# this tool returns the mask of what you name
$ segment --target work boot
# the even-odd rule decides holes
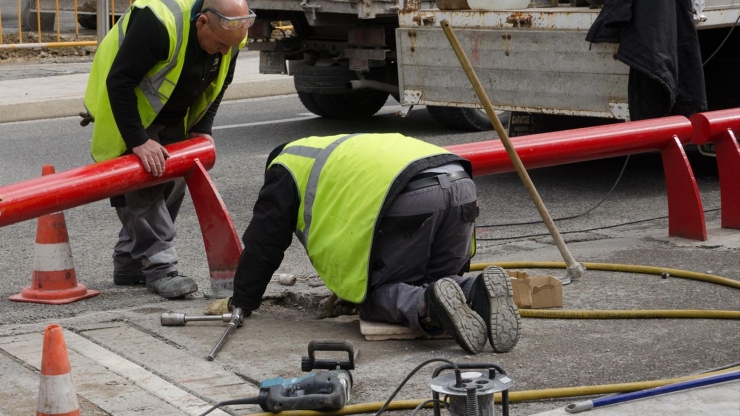
[[[485,322],[466,304],[464,295],[458,284],[450,278],[442,278],[426,288],[423,295],[425,304],[426,318],[450,334],[460,347],[469,352],[475,354],[483,350],[486,344],[486,329]]]
[[[469,301],[472,308],[485,322],[487,327],[488,339],[495,352],[506,352],[510,350],[517,344],[520,334],[520,314],[513,300],[513,291],[508,274],[501,268],[497,266],[488,266],[474,281]]]
[[[115,285],[142,285],[146,284],[146,279],[144,275],[140,273],[131,273],[115,272],[114,270],[113,279]]]
[[[172,271],[163,277],[153,281],[147,281],[146,285],[148,290],[156,293],[165,298],[174,298],[181,297],[194,292],[198,290],[197,284],[192,279],[180,274],[176,271]]]

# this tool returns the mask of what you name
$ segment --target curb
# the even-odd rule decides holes
[[[73,98],[56,99],[47,101],[0,105],[0,123],[4,123],[45,119],[76,116],[84,110],[84,98],[82,96]],[[234,82],[229,86],[223,100],[227,101],[271,96],[295,94],[296,92],[292,77],[262,81]]]

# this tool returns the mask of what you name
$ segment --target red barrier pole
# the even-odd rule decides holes
[[[233,278],[241,251],[241,244],[230,217],[222,200],[206,171],[215,165],[215,150],[212,142],[205,138],[196,138],[165,146],[170,155],[163,176],[155,177],[145,171],[137,156],[130,155],[61,172],[18,183],[0,187],[0,227],[75,207],[124,193],[162,183],[180,177],[185,177],[190,191],[201,228],[211,277],[211,287],[214,297],[224,297],[232,294]]]
[[[682,147],[692,139],[692,125],[686,117],[675,116],[663,118],[518,137],[510,139],[526,168],[538,168],[660,150],[663,159],[668,201],[669,225],[669,235],[706,241],[706,229],[701,201],[691,168]],[[471,161],[476,176],[507,172],[515,170],[500,140],[492,140],[467,144],[449,146],[445,148]]]
[[[652,151],[660,151],[668,145],[675,134],[683,144],[690,142],[692,135],[692,125],[686,118],[679,116],[655,119],[525,136],[510,138],[525,167],[530,168],[546,167]],[[499,139],[465,144],[449,146],[445,148],[473,162],[475,176],[510,172],[514,169]]]
[[[193,159],[199,159],[206,169],[212,168],[215,163],[215,150],[211,142],[203,137],[165,146],[171,156],[166,162],[166,169],[162,177],[155,177],[145,171],[137,156],[129,155],[21,182],[0,187],[0,227],[75,207],[150,186],[166,182],[175,178],[186,176],[193,168]]]
[[[740,109],[734,109],[694,114],[691,119],[694,130],[692,142],[697,145],[701,145],[710,142],[714,143],[720,181],[721,213],[721,227],[726,228],[740,229],[740,147],[738,143],[736,134],[740,134]]]

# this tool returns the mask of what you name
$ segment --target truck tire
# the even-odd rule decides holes
[[[427,106],[427,110],[435,121],[445,127],[457,130],[472,131],[488,131],[493,129],[492,124],[487,115],[483,110],[472,108],[453,107],[431,106]],[[499,118],[504,127],[508,125],[510,111],[499,113]]]
[[[350,81],[359,79],[354,71],[342,66],[318,66],[302,65],[295,68],[294,83],[300,99],[306,109],[315,114],[323,117],[343,119],[350,119],[370,117],[382,108],[389,96],[388,92],[366,89],[353,91],[348,89],[347,85]],[[383,79],[385,71],[377,70],[368,74],[368,79]]]
[[[314,112],[316,114],[324,117],[342,119],[353,119],[370,117],[377,113],[383,106],[390,95],[386,92],[371,90],[342,94],[329,95],[327,94],[311,94],[314,101],[320,109],[320,113]],[[308,110],[313,112],[309,107]]]
[[[306,109],[312,113],[319,116],[323,117],[327,115],[319,106],[314,99],[315,94],[300,92],[298,92],[298,96],[301,102]]]

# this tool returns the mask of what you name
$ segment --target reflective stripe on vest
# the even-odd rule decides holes
[[[284,154],[291,154],[315,159],[309,178],[304,197],[304,226],[303,231],[296,230],[296,235],[304,246],[307,246],[313,211],[313,204],[315,199],[319,176],[330,155],[339,145],[348,139],[357,135],[357,133],[340,138],[324,149],[299,146],[288,147],[283,150]]]

